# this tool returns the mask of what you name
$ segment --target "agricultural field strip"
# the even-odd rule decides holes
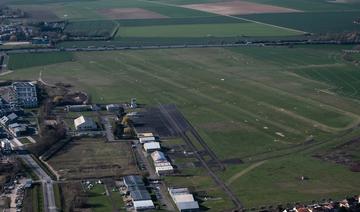
[[[293,29],[285,27],[275,25],[262,22],[249,19],[235,16],[231,15],[226,15],[214,13],[211,14],[221,15],[222,16],[231,18],[239,20],[244,21],[250,22],[262,25],[273,27],[277,28],[294,32],[301,33],[307,33],[307,32],[295,29]],[[161,2],[152,1],[146,0],[137,0],[140,1],[148,2],[150,3],[163,5],[182,8],[184,7],[178,5]],[[210,13],[212,12],[207,12]]]

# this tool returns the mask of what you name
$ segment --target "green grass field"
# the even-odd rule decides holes
[[[360,7],[359,1],[358,3],[344,3],[346,4],[333,3],[327,0],[248,0],[251,2],[261,3],[266,4],[273,5],[290,8],[306,11],[355,11],[359,11]]]
[[[308,32],[318,33],[335,32],[339,32],[360,31],[360,24],[354,24],[353,22],[359,18],[359,11],[353,12],[347,12],[339,11],[337,12],[320,12],[294,13],[272,14],[259,14],[240,16],[249,19],[271,24],[300,30]]]
[[[72,54],[67,52],[55,52],[50,54],[46,53],[34,53],[26,54],[25,58],[23,54],[12,54],[9,60],[8,68],[12,70],[26,68],[38,66],[42,66],[51,64],[64,62],[71,61],[73,58]]]
[[[42,66],[44,80],[50,83],[59,82],[67,82],[73,84],[75,88],[90,93],[93,101],[106,103],[126,101],[135,96],[141,104],[155,105],[159,103],[175,103],[197,129],[207,143],[221,159],[233,159],[239,158],[246,162],[242,165],[229,165],[225,173],[218,173],[227,180],[258,161],[267,160],[267,162],[232,181],[232,188],[247,207],[264,204],[285,203],[295,201],[309,201],[326,197],[339,197],[350,192],[359,192],[356,178],[360,174],[351,172],[347,168],[310,157],[315,153],[338,142],[347,141],[350,137],[339,138],[342,134],[350,129],[355,129],[360,119],[358,104],[360,97],[358,93],[360,76],[357,72],[357,66],[344,60],[342,50],[352,46],[298,46],[294,48],[282,47],[211,48],[204,49],[150,50],[107,52],[75,52],[71,61]],[[39,67],[30,67],[25,69],[18,69],[9,75],[1,76],[1,79],[37,79]],[[203,178],[201,172],[192,183],[195,187],[198,182],[200,190],[211,182]],[[53,161],[74,157],[74,152],[85,152],[76,150],[60,155]],[[306,187],[299,183],[297,176],[305,175],[310,178]],[[169,183],[187,183],[186,179],[169,178]],[[339,178],[344,183],[333,186]],[[304,142],[310,138],[315,138],[312,143]],[[277,185],[281,192],[275,191]],[[77,153],[76,157],[85,157]],[[215,191],[218,197],[223,195]],[[69,161],[69,168],[74,163]],[[260,183],[255,183],[258,178]]]
[[[96,184],[89,192],[88,190],[88,202],[93,211],[96,212],[111,211],[113,210],[111,201],[107,195],[105,195],[105,190],[104,185],[100,184]]]
[[[114,33],[118,26],[118,24],[114,21],[108,21],[102,20],[104,21],[86,21],[72,22],[67,25],[64,31],[64,33],[65,33],[72,37],[111,37]]]
[[[165,37],[207,37],[211,36],[218,37],[225,37],[248,36],[287,36],[298,35],[301,33],[292,31],[254,23],[225,23],[221,24],[200,24],[176,25],[154,26],[130,27],[120,28],[117,35],[119,38],[124,37],[154,37],[158,38]]]

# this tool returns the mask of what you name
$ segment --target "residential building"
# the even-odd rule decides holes
[[[80,116],[74,120],[75,129],[78,131],[88,131],[95,130],[97,129],[97,125],[93,120],[92,118],[88,117]]]
[[[10,142],[8,139],[5,139],[1,140],[1,149],[4,154],[10,154],[12,150]]]
[[[199,211],[199,206],[198,202],[194,199],[193,195],[189,192],[188,188],[168,188],[169,193],[171,197],[175,203],[177,207],[180,212],[194,212]]]
[[[12,113],[6,116],[2,116],[4,117],[0,118],[0,124],[4,125],[5,126],[9,125],[13,123],[15,123],[18,118],[18,116],[14,113]]]
[[[13,123],[13,124],[8,125],[8,129],[14,137],[18,137],[26,135],[28,132],[28,128],[26,124]]]
[[[16,93],[17,104],[22,107],[26,108],[30,108],[37,107],[38,105],[38,101],[36,87],[32,82],[14,82],[12,85],[12,87]]]

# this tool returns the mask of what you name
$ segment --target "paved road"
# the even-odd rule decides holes
[[[54,192],[53,186],[53,182],[49,175],[45,172],[37,162],[32,158],[30,154],[19,154],[18,157],[22,159],[27,166],[32,169],[32,170],[39,178],[39,179],[42,183],[43,190],[44,204],[44,208],[45,212],[54,212],[58,211],[56,207]],[[13,140],[11,141],[12,145],[16,148],[13,149],[22,150],[24,149],[20,146],[18,146],[18,143]]]
[[[152,163],[146,155],[147,153],[144,152],[141,144],[137,143],[135,152],[136,150],[137,152],[139,157],[141,157],[141,160],[142,162],[145,166],[149,174],[149,178],[154,179],[159,179],[159,177],[156,173],[155,170],[151,164]],[[168,193],[167,189],[164,183],[160,180],[159,181],[159,186],[158,184],[159,190],[159,192],[162,198],[158,200],[162,203],[161,204],[166,204],[166,208],[163,208],[167,211],[175,211],[174,204],[173,206],[172,201],[169,196]],[[134,141],[137,142],[139,141]]]

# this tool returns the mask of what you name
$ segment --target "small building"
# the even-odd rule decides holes
[[[153,133],[149,132],[147,133],[137,133],[137,137],[139,138],[146,137],[154,137]]]
[[[8,126],[8,129],[14,137],[18,137],[26,135],[28,132],[28,128],[26,124],[13,123]]]
[[[106,105],[106,110],[110,112],[117,112],[121,111],[122,107],[120,105],[116,104],[108,104],[110,105]]]
[[[143,147],[146,152],[151,152],[156,151],[161,149],[160,143],[158,142],[147,142],[149,143],[145,143],[144,142]]]
[[[136,98],[132,98],[130,104],[130,108],[134,109],[137,108],[137,103]]]
[[[31,187],[33,183],[32,179],[26,179],[25,183],[24,188],[30,188]]]
[[[133,205],[135,210],[137,211],[146,210],[153,209],[155,208],[154,204],[152,200],[140,200],[136,201],[133,201]]]
[[[140,143],[143,144],[148,142],[152,142],[156,141],[156,138],[154,137],[140,137],[139,140]]]
[[[9,140],[8,139],[4,139],[2,140],[1,141],[1,149],[4,154],[10,154],[12,150],[11,144]]]
[[[93,106],[91,105],[69,105],[65,107],[65,110],[69,112],[78,112],[87,111],[91,111],[93,110]]]
[[[14,113],[12,113],[6,116],[3,116],[0,120],[0,124],[1,124],[5,126],[9,125],[13,123],[15,123],[18,118],[18,116]]]
[[[97,129],[97,125],[93,120],[93,119],[88,117],[80,116],[74,120],[75,129],[78,131],[88,131],[95,130]]]
[[[195,212],[199,211],[199,205],[197,201],[196,202],[192,194],[190,194],[189,190],[186,188],[168,188],[169,193],[170,195],[177,207],[180,212]]]
[[[14,90],[16,94],[16,97],[18,105],[25,108],[33,108],[38,106],[38,101],[36,87],[34,83],[30,82],[15,82],[11,85]]]

